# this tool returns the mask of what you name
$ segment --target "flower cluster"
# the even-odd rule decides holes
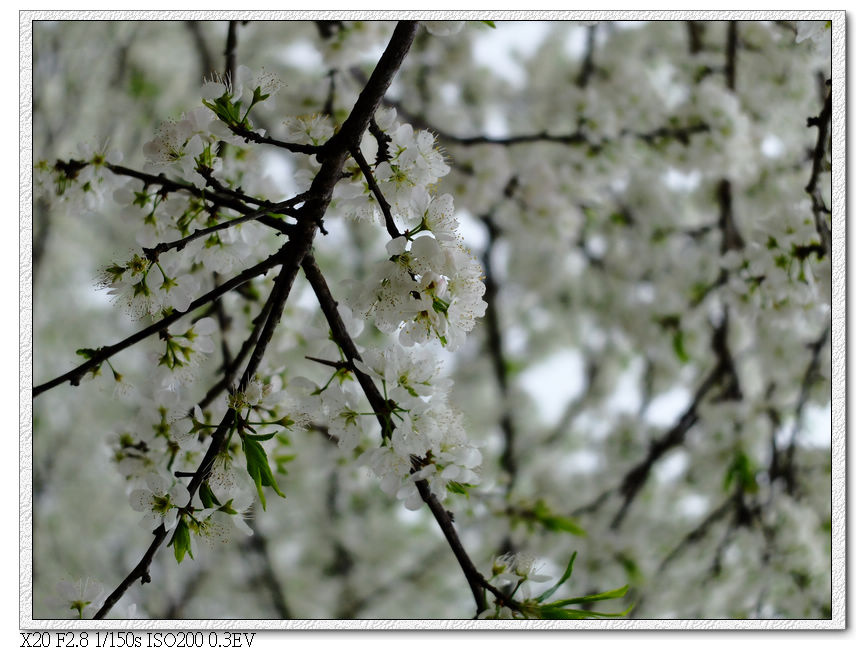
[[[433,195],[430,190],[449,170],[432,134],[426,131],[414,132],[409,124],[398,124],[393,110],[385,112],[380,127],[389,139],[387,160],[380,161],[374,170],[375,182],[391,208],[394,223],[404,234],[389,241],[386,246],[388,260],[378,264],[366,280],[351,283],[348,303],[359,318],[371,318],[379,329],[390,333],[400,330],[400,341],[405,345],[436,341],[452,350],[458,347],[486,308],[481,266],[461,244],[452,196],[448,194]],[[349,216],[384,224],[384,214],[368,183],[359,176],[357,181],[338,189],[339,205]],[[365,157],[371,158],[376,155],[375,142],[370,136],[365,142]]]
[[[394,332],[400,328],[400,342],[406,345],[436,341],[450,349],[456,349],[465,339],[465,335],[473,328],[475,320],[484,314],[487,305],[482,299],[484,288],[480,264],[457,242],[423,236],[413,239],[410,245],[406,237],[402,236],[388,242],[387,251],[390,257],[376,267],[372,282],[353,284],[348,303],[358,317],[372,318],[378,328],[386,332]]]
[[[199,281],[179,267],[178,259],[170,259],[164,262],[152,261],[134,252],[130,259],[113,263],[102,269],[97,280],[99,286],[106,289],[114,302],[125,307],[133,318],[141,318],[145,316],[158,316],[173,309],[183,313],[188,310],[193,299],[199,289]]]
[[[450,407],[447,400],[451,380],[440,376],[440,367],[431,351],[421,348],[407,348],[395,344],[383,349],[372,349],[364,352],[364,361],[356,364],[358,369],[384,388],[387,413],[372,413],[362,409],[356,381],[334,381],[347,376],[341,370],[337,371],[325,387],[319,388],[309,380],[297,378],[291,388],[298,394],[310,421],[323,424],[345,452],[360,451],[358,462],[369,467],[380,480],[383,491],[404,501],[407,508],[418,509],[422,503],[414,483],[425,478],[436,496],[443,500],[449,491],[461,491],[479,481],[476,471],[482,460],[481,452],[469,442],[462,424],[462,416]],[[382,439],[376,416],[391,424]]]

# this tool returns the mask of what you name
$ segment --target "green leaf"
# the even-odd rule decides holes
[[[231,102],[230,94],[226,93],[211,102],[203,99],[203,104],[213,111],[218,118],[230,126],[238,125],[240,121],[240,112],[241,101]]]
[[[245,436],[242,442],[243,450],[246,456],[247,462],[247,470],[254,482],[263,508],[266,509],[266,501],[263,491],[263,487],[268,486],[272,488],[278,495],[284,498],[285,496],[280,490],[274,478],[269,466],[265,450],[258,441],[250,438],[250,436]]]
[[[202,503],[205,508],[210,508],[216,506],[220,506],[221,504],[209,487],[208,482],[203,482],[199,488],[199,496],[201,499]]]
[[[277,473],[287,475],[288,473],[284,465],[294,460],[298,456],[295,454],[283,454],[274,456],[274,460],[277,465]]]
[[[614,613],[604,613],[585,610],[556,608],[551,606],[545,606],[540,608],[539,613],[541,618],[550,619],[581,619],[604,618],[612,618],[625,616],[633,609],[633,605],[622,612]]]
[[[483,24],[493,29],[497,29],[494,21],[485,20],[480,22],[484,23]]]
[[[726,473],[723,486],[726,492],[733,484],[740,485],[745,493],[754,493],[758,491],[759,487],[756,481],[756,471],[747,454],[738,449]]]
[[[263,101],[269,98],[270,94],[262,93],[261,89],[260,87],[256,87],[253,92],[252,105],[256,104],[261,101]]]
[[[677,357],[683,363],[689,362],[690,358],[684,346],[684,332],[679,329],[674,333],[673,340],[673,347]]]
[[[275,436],[276,432],[266,434],[245,434],[243,438],[259,441],[264,441],[269,440]]]
[[[561,600],[549,603],[547,606],[552,607],[563,607],[569,605],[608,600],[620,598],[625,596],[629,589],[629,585],[624,585],[623,587],[602,593]]]
[[[554,593],[564,582],[568,580],[572,572],[575,559],[578,553],[575,551],[570,558],[566,569],[562,576],[556,584],[538,597],[536,601],[542,602]]]
[[[469,498],[469,489],[475,486],[454,481],[449,481],[446,487],[449,492],[465,496],[467,498]]]
[[[585,532],[572,518],[554,513],[543,501],[539,501],[535,506],[534,515],[538,522],[548,530],[555,532],[566,532],[578,536],[586,536]]]
[[[172,537],[171,544],[174,548],[174,556],[178,563],[181,563],[186,553],[188,553],[190,558],[194,559],[191,551],[189,529],[185,518],[181,518]]]

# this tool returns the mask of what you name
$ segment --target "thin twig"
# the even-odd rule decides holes
[[[228,125],[229,129],[237,135],[242,137],[247,142],[254,142],[260,144],[265,144],[284,149],[293,153],[300,153],[310,155],[318,154],[321,150],[320,146],[282,141],[250,130],[238,125]]]
[[[33,388],[33,398],[44,392],[67,381],[74,386],[78,385],[83,375],[117,353],[162,330],[189,313],[207,304],[216,298],[266,272],[281,261],[279,252],[256,265],[242,272],[191,303],[189,308],[185,312],[175,311],[155,323],[112,345],[97,349],[91,358],[68,372]]]
[[[259,220],[268,214],[284,212],[289,209],[291,214],[297,214],[291,206],[296,200],[292,200],[282,202],[248,213],[243,216],[208,227],[196,230],[184,237],[174,241],[160,243],[151,248],[144,248],[145,255],[152,260],[156,258],[163,253],[175,249],[180,251],[190,242],[202,237],[254,220]]]
[[[486,145],[509,146],[541,142],[557,143],[572,146],[586,146],[591,153],[597,154],[607,147],[618,143],[622,138],[631,137],[652,145],[663,140],[674,140],[686,145],[690,142],[690,138],[695,135],[709,132],[709,125],[702,122],[682,127],[662,126],[643,133],[623,128],[616,137],[603,137],[597,140],[591,140],[581,129],[573,133],[553,135],[545,131],[537,133],[500,137],[493,137],[484,135],[472,136],[458,136],[441,129],[425,120],[420,116],[405,109],[399,101],[386,99],[384,103],[397,110],[400,115],[417,126],[435,133],[440,140],[455,145],[463,146]]]
[[[383,195],[369,166],[362,154],[359,148],[351,149],[351,154],[360,168],[362,173],[367,181],[369,188],[372,192],[377,200],[382,210],[388,232],[392,238],[398,238],[400,234],[393,220],[391,212],[391,207]]]

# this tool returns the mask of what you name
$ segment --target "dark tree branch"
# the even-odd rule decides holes
[[[219,328],[221,343],[222,360],[221,369],[226,373],[231,363],[232,357],[228,341],[228,333],[230,329],[231,319],[227,314],[221,297],[215,300],[213,304],[213,311],[216,315]],[[214,283],[219,285],[219,274],[215,272],[213,274]]]
[[[316,20],[315,24],[321,38],[326,40],[332,37],[337,33],[344,28],[342,21],[326,20]]]
[[[646,457],[631,469],[627,473],[619,486],[618,491],[623,495],[623,502],[611,523],[611,528],[616,529],[620,526],[634,499],[645,484],[654,465],[667,452],[683,443],[687,433],[698,420],[698,407],[710,389],[715,385],[720,382],[724,374],[723,368],[719,362],[713,369],[699,387],[687,410],[682,414],[676,424],[665,433],[662,437],[651,442]]]
[[[710,131],[708,124],[702,122],[682,127],[663,126],[646,132],[637,132],[627,129],[622,129],[617,137],[603,137],[594,142],[581,130],[568,134],[553,135],[545,131],[538,133],[503,137],[477,136],[458,136],[442,130],[436,126],[431,124],[420,116],[405,109],[399,101],[385,99],[385,104],[396,109],[400,115],[417,126],[435,133],[440,140],[455,145],[463,146],[486,145],[511,146],[540,142],[548,142],[574,146],[586,146],[591,153],[596,154],[625,137],[632,137],[651,145],[666,140],[674,140],[686,145],[690,142],[690,138],[695,135]]]
[[[674,561],[687,547],[697,543],[706,536],[714,523],[722,519],[735,505],[736,495],[733,495],[725,500],[721,505],[707,515],[695,528],[690,531],[662,561],[657,570],[658,575],[665,571],[668,565]]]
[[[720,210],[719,227],[722,233],[721,252],[722,255],[731,250],[741,250],[745,244],[743,239],[735,223],[733,212],[733,204],[732,185],[730,181],[725,178],[720,181],[718,186],[717,193]]]
[[[378,146],[375,163],[377,165],[390,160],[389,155],[389,144],[391,141],[391,137],[382,131],[373,117],[370,121],[369,129],[370,133],[374,136],[378,144]]]
[[[237,21],[229,21],[227,33],[226,45],[224,50],[225,62],[224,79],[226,84],[234,82],[236,75]],[[221,349],[223,358],[222,369],[224,373],[228,373],[231,362],[231,355],[227,339],[230,321],[226,313],[221,297],[214,301],[213,308],[218,320],[221,340]],[[209,169],[201,172],[207,185],[218,189],[225,189],[214,179]],[[223,153],[224,142],[220,141],[218,150]],[[213,273],[214,281],[218,283],[218,273]],[[195,231],[191,236],[201,233],[203,231]],[[181,243],[179,250],[186,244]],[[229,382],[227,375],[225,380]],[[158,256],[159,252],[154,252]]]
[[[49,235],[51,231],[53,218],[49,203],[44,196],[38,196],[33,203],[34,217],[33,222],[35,226],[34,231],[32,245],[32,282],[35,287],[38,274],[42,267],[41,263],[49,240]]]
[[[94,615],[94,619],[102,619],[113,607],[136,580],[140,579],[142,584],[148,584],[151,580],[149,568],[153,558],[167,536],[168,532],[162,524],[154,532],[154,538],[150,545],[139,562],[114,591],[107,597],[102,606]]]
[[[236,390],[242,392],[256,373],[282,314],[284,306],[302,261],[309,255],[316,232],[316,224],[321,223],[350,148],[356,147],[374,112],[400,66],[410,47],[418,26],[416,22],[399,22],[389,43],[342,129],[327,145],[321,156],[322,166],[312,183],[309,193],[310,197],[301,210],[304,217],[295,228],[292,239],[275,255],[276,263],[282,266],[269,299],[272,305]],[[187,487],[190,497],[190,503],[201,484],[207,479],[217,456],[236,417],[234,409],[228,409],[223,419],[212,434],[210,444],[198,468]],[[103,618],[139,576],[149,581],[149,566],[160,544],[166,539],[167,532],[163,524],[154,531],[155,538],[144,557],[108,598],[95,617]]]
[[[616,142],[622,137],[632,137],[643,141],[650,145],[665,140],[676,140],[684,144],[689,144],[691,136],[709,131],[708,124],[701,123],[683,127],[662,127],[646,132],[636,132],[626,129],[620,131],[618,138],[605,137],[593,142],[587,135],[580,131],[571,134],[553,135],[546,132],[497,138],[486,136],[462,137],[452,135],[439,131],[435,131],[442,140],[463,146],[467,146],[485,144],[507,146],[539,142],[550,142],[569,145],[585,146],[593,153],[598,153],[608,146]]]
[[[795,492],[797,485],[794,459],[797,446],[797,439],[802,427],[804,409],[814,385],[821,376],[819,369],[822,353],[828,341],[831,330],[831,325],[827,324],[819,338],[808,346],[811,351],[810,360],[803,376],[794,414],[795,419],[792,433],[788,444],[770,473],[770,476],[773,480],[780,477],[784,478],[786,488],[791,494]]]
[[[271,209],[275,204],[245,196],[241,201],[237,190],[233,190],[228,194],[201,189],[189,182],[168,179],[162,174],[157,176],[122,166],[105,163],[105,167],[115,174],[132,178],[142,181],[146,187],[153,185],[160,187],[163,192],[185,192],[204,199],[218,206],[234,210],[242,214],[248,214],[251,210],[245,201],[268,207],[270,212],[279,213],[281,211]],[[278,219],[264,215],[257,218],[260,222],[268,226],[286,234],[290,233],[291,226]],[[71,160],[66,163],[58,160],[58,164],[69,165],[87,165],[79,161]],[[292,210],[283,214],[295,214]]]
[[[323,115],[330,116],[332,117],[334,113],[334,108],[336,85],[335,86],[336,69],[332,69],[328,71],[328,92],[322,111]]]
[[[684,21],[688,34],[689,53],[693,55],[699,53],[702,49],[702,37],[706,27],[700,22],[691,20],[691,21]]]
[[[206,185],[211,188],[221,196],[226,197],[230,197],[248,204],[256,205],[261,207],[274,206],[273,202],[264,199],[260,199],[244,193],[240,187],[236,188],[231,188],[224,185],[212,175],[212,170],[207,169],[203,169],[198,172],[204,177]],[[290,205],[294,206],[301,203],[305,200],[306,193],[301,193],[290,200]]]
[[[686,434],[699,420],[698,408],[713,387],[718,387],[720,391],[718,399],[741,399],[735,367],[726,342],[727,332],[727,319],[726,314],[720,326],[714,328],[712,344],[716,359],[715,366],[698,388],[688,408],[680,417],[676,424],[660,438],[652,441],[645,457],[627,473],[617,489],[623,495],[623,502],[611,523],[611,528],[616,529],[620,526],[635,498],[645,484],[655,463],[670,450],[684,443]]]
[[[253,329],[230,364],[224,369],[224,373],[220,381],[208,390],[205,396],[199,403],[199,407],[203,409],[208,405],[222,392],[232,385],[235,375],[243,360],[253,347],[257,341],[263,326],[271,309],[273,294],[271,293],[268,298],[259,314],[253,321]]]
[[[736,85],[736,51],[738,44],[737,25],[737,21],[729,21],[728,26],[726,40],[726,50],[725,77],[727,88],[731,91],[735,91]]]

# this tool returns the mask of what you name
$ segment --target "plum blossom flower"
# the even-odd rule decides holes
[[[348,303],[358,317],[372,317],[377,327],[387,332],[393,332],[402,326],[400,341],[405,346],[436,340],[449,349],[455,349],[464,341],[466,333],[473,328],[475,319],[485,314],[486,304],[482,299],[485,289],[480,265],[459,245],[444,245],[432,237],[417,237],[407,251],[407,237],[398,237],[387,243],[389,261],[375,267],[371,284],[353,283]]]
[[[212,548],[219,544],[226,544],[230,542],[236,529],[247,536],[253,535],[253,530],[245,521],[247,514],[253,503],[254,495],[253,491],[244,489],[239,491],[223,505],[204,509],[195,514],[195,518],[190,520],[190,529],[195,535],[192,539],[193,545],[196,538],[200,538],[208,546]],[[193,556],[197,551],[193,548]]]
[[[518,552],[503,555],[496,558],[493,563],[493,576],[490,583],[496,585],[512,584],[516,583],[521,585],[520,590],[523,598],[529,598],[531,594],[530,583],[535,582],[541,583],[550,580],[552,576],[540,574],[534,556],[525,552]]]
[[[812,40],[819,54],[824,57],[829,55],[831,50],[831,29],[832,25],[831,21],[796,21],[796,28],[797,33],[796,40],[796,44],[808,40]]]
[[[91,578],[87,577],[76,581],[61,580],[57,585],[55,596],[49,599],[51,604],[78,612],[78,619],[84,618],[85,611],[89,614],[99,608],[106,594],[106,589],[101,583]]]
[[[317,114],[303,115],[287,119],[284,122],[288,129],[287,139],[292,142],[315,145],[320,145],[327,141],[334,133],[334,128],[330,121],[330,117]]]
[[[186,177],[191,176],[195,165],[195,158],[203,152],[204,146],[201,136],[193,134],[193,123],[188,120],[162,122],[159,128],[156,137],[144,144],[144,153],[150,168],[174,167]]]
[[[464,27],[465,21],[421,21],[421,23],[427,30],[431,34],[435,36],[450,36],[459,33]]]
[[[154,472],[145,476],[146,488],[137,489],[132,491],[129,497],[130,503],[134,510],[144,513],[141,522],[141,527],[152,530],[163,524],[170,531],[176,524],[178,520],[178,509],[184,506],[189,499],[189,495],[185,487],[159,473]]]

